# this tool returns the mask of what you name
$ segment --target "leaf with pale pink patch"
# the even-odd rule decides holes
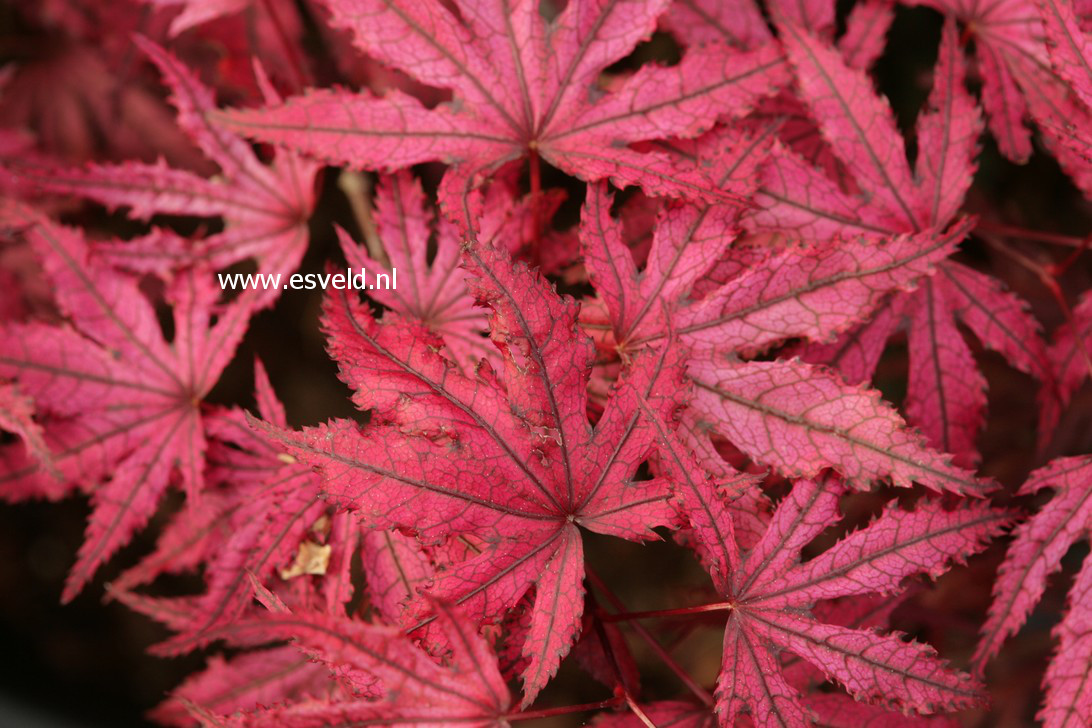
[[[769,464],[788,476],[810,477],[832,467],[858,488],[880,478],[890,478],[896,485],[907,486],[916,481],[936,491],[981,494],[990,486],[974,477],[972,473],[951,464],[946,456],[931,450],[875,392],[843,383],[832,372],[797,361],[747,362],[708,359],[693,362],[688,370],[697,387],[693,408],[702,421],[760,463]]]
[[[715,585],[728,601],[722,606],[728,613],[722,669],[717,692],[719,725],[730,727],[745,710],[761,725],[810,725],[809,706],[786,680],[777,656],[781,649],[794,653],[843,686],[857,700],[904,712],[929,713],[971,706],[981,702],[981,687],[967,675],[951,671],[928,646],[870,630],[821,622],[809,613],[817,598],[898,590],[906,578],[923,573],[935,576],[979,550],[1008,523],[1008,515],[984,505],[949,512],[936,502],[921,503],[913,513],[892,508],[874,522],[848,536],[815,558],[799,564],[799,551],[837,519],[836,500],[842,488],[829,477],[818,482],[800,481],[779,505],[763,538],[749,552],[739,549],[725,503],[709,482],[694,481],[701,496],[682,501],[687,517],[700,526],[694,531],[704,551],[725,552],[729,573],[713,572]],[[869,578],[877,574],[883,578],[874,585]]]
[[[227,126],[264,141],[281,144],[327,161],[370,169],[391,170],[434,159],[455,165],[440,191],[450,209],[460,211],[466,193],[508,161],[530,156],[534,168],[539,158],[588,182],[610,178],[621,186],[637,184],[650,194],[710,202],[739,200],[713,186],[701,169],[659,152],[636,152],[626,146],[632,142],[696,136],[712,128],[719,118],[746,114],[757,99],[772,92],[785,80],[784,64],[774,43],[746,53],[716,43],[689,50],[677,66],[644,65],[612,91],[593,101],[590,92],[602,70],[623,57],[652,32],[668,2],[624,3],[576,2],[566,6],[548,24],[529,0],[470,8],[457,16],[440,2],[328,2],[336,26],[350,29],[359,49],[433,86],[452,90],[455,102],[430,110],[406,95],[392,93],[383,98],[337,91],[314,92],[259,111],[237,111],[220,117]]]
[[[45,432],[57,468],[66,479],[90,484],[93,507],[85,541],[63,594],[65,602],[75,596],[101,563],[125,543],[152,516],[174,473],[190,499],[200,499],[204,487],[205,425],[199,404],[232,356],[247,324],[249,308],[230,304],[212,324],[216,293],[208,272],[190,271],[177,279],[167,295],[173,310],[175,335],[172,343],[165,342],[151,302],[139,291],[135,281],[113,272],[90,255],[84,238],[70,229],[42,222],[27,233],[57,291],[58,305],[72,325],[54,326],[37,323],[9,327],[4,335],[19,344],[0,355],[0,374],[13,378],[49,418]],[[45,477],[35,465],[4,473],[6,481],[29,488]]]
[[[680,351],[664,349],[641,356],[613,394],[594,429],[588,421],[586,384],[590,366],[591,342],[577,330],[575,303],[554,293],[544,280],[499,251],[479,242],[464,253],[474,295],[491,308],[490,331],[504,362],[504,388],[485,366],[471,379],[459,373],[420,333],[394,320],[376,323],[367,309],[343,296],[328,303],[327,320],[332,352],[341,364],[343,377],[356,391],[356,404],[373,410],[373,423],[363,430],[355,423],[339,421],[298,433],[265,428],[290,451],[319,470],[327,493],[373,528],[401,528],[415,533],[427,544],[467,531],[488,541],[486,550],[445,570],[431,586],[430,593],[459,604],[478,620],[491,620],[513,606],[533,583],[537,586],[531,633],[524,646],[529,659],[524,702],[530,702],[555,670],[579,628],[583,563],[577,527],[636,540],[655,537],[651,529],[675,519],[664,482],[629,482],[652,445],[653,433],[636,405],[638,397],[652,402],[658,415],[669,419],[682,398]]]

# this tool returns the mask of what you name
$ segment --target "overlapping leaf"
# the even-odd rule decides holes
[[[454,225],[442,217],[435,221],[419,183],[407,172],[380,178],[375,200],[378,249],[373,252],[351,241],[346,234],[339,232],[341,247],[351,268],[371,270],[368,280],[376,273],[397,271],[398,285],[391,288],[370,290],[368,295],[393,311],[419,322],[441,336],[448,351],[465,374],[470,374],[481,359],[489,359],[495,366],[500,361],[497,351],[484,336],[487,322],[485,312],[476,306],[465,283],[466,273],[459,269],[461,239]],[[525,222],[535,214],[528,197],[518,203],[506,185],[498,183],[490,188],[480,226],[482,239],[491,240],[515,254],[524,245],[529,229]],[[430,241],[435,237],[435,253],[430,256]],[[385,261],[376,260],[374,256],[386,257]]]
[[[106,245],[103,252],[117,265],[133,270],[170,273],[174,268],[196,262],[218,269],[251,257],[257,261],[259,273],[289,273],[299,265],[308,243],[307,221],[314,203],[314,179],[319,166],[287,151],[280,151],[270,165],[263,164],[246,141],[212,122],[208,113],[216,108],[213,92],[171,54],[152,42],[138,37],[135,43],[156,64],[172,93],[180,127],[221,170],[220,179],[207,179],[187,171],[170,168],[162,161],[154,165],[131,162],[115,165],[93,164],[82,170],[18,168],[19,176],[45,190],[86,197],[111,207],[128,207],[132,216],[143,219],[160,214],[223,218],[226,230],[191,243],[155,235],[140,240]],[[279,97],[259,71],[259,81],[267,103],[277,103]],[[256,292],[257,304],[270,305],[279,291],[272,288]]]
[[[716,486],[704,477],[679,442],[664,432],[661,458],[675,483],[678,502],[687,517],[718,591],[725,596],[728,621],[725,631],[723,665],[716,692],[719,725],[732,726],[742,713],[749,713],[757,725],[811,725],[811,715],[796,688],[789,683],[779,663],[779,650],[791,651],[840,684],[858,700],[910,712],[927,713],[970,706],[981,701],[981,687],[970,676],[949,670],[929,647],[871,630],[851,628],[816,620],[808,611],[817,601],[871,593],[894,593],[906,578],[923,573],[936,576],[978,550],[1007,524],[1008,516],[985,505],[971,505],[950,512],[937,502],[921,502],[913,512],[890,508],[866,527],[854,532],[817,557],[800,564],[798,552],[838,518],[837,500],[842,488],[831,478],[798,481],[776,510],[765,534],[751,550],[742,551],[736,541],[732,520]]]
[[[204,487],[205,425],[200,402],[216,381],[245,331],[249,309],[242,305],[228,305],[214,324],[211,319],[216,293],[208,273],[192,269],[177,278],[167,297],[173,306],[174,340],[165,341],[151,303],[139,290],[135,281],[112,271],[89,253],[87,243],[75,230],[42,222],[27,233],[57,291],[57,304],[70,323],[56,326],[38,323],[8,326],[2,333],[9,345],[0,356],[0,375],[16,379],[22,391],[33,397],[44,422],[45,440],[65,481],[91,492],[93,508],[85,542],[65,588],[64,600],[74,597],[98,567],[150,518],[174,474],[191,500],[199,500]],[[7,451],[2,485],[9,495],[22,496],[56,493],[41,467]]]
[[[719,43],[689,51],[676,67],[645,66],[597,100],[596,78],[607,66],[628,55],[639,42],[649,36],[668,2],[610,3],[581,0],[567,4],[548,25],[530,0],[501,4],[457,3],[458,16],[440,2],[351,2],[327,0],[335,25],[351,30],[358,48],[428,85],[452,90],[454,101],[429,110],[407,94],[392,92],[381,98],[338,91],[315,91],[275,108],[227,114],[225,123],[258,139],[279,143],[331,162],[371,169],[390,170],[437,159],[454,165],[443,182],[447,203],[465,226],[472,222],[462,203],[466,191],[506,162],[531,155],[585,180],[611,179],[621,186],[639,184],[647,193],[711,201],[727,198],[698,169],[662,152],[634,152],[627,144],[673,137],[693,137],[712,127],[718,118],[745,114],[757,99],[773,91],[784,79],[783,63],[773,43],[753,52],[739,52]]]
[[[346,684],[358,678],[345,672],[352,669],[359,676],[379,679],[384,697],[377,701],[353,700],[351,692],[327,699],[317,696],[262,710],[234,714],[224,718],[224,725],[237,727],[281,725],[301,728],[333,725],[440,726],[453,724],[482,728],[505,725],[503,717],[511,702],[507,687],[499,671],[495,654],[474,628],[474,623],[448,604],[436,603],[434,609],[441,627],[454,649],[447,662],[441,666],[397,629],[383,625],[373,625],[345,617],[306,612],[275,612],[242,626],[246,633],[266,639],[296,639],[299,649],[341,675]]]
[[[999,651],[1005,641],[1019,630],[1043,595],[1048,577],[1060,568],[1062,558],[1074,543],[1087,537],[1092,524],[1092,459],[1086,456],[1058,459],[1032,473],[1021,489],[1020,494],[1032,494],[1047,488],[1056,490],[1052,500],[1015,530],[1015,538],[994,585],[994,600],[975,655],[976,665],[980,668]],[[1092,589],[1092,559],[1086,559],[1070,592],[1068,609],[1054,632],[1060,644],[1043,681],[1046,697],[1039,717],[1047,728],[1069,728],[1087,724],[1092,718],[1092,680],[1088,668],[1090,611],[1088,598]]]
[[[804,100],[813,112],[833,154],[843,163],[862,193],[850,196],[818,170],[808,166],[791,152],[783,149],[766,172],[766,185],[760,195],[764,209],[753,217],[755,227],[778,229],[809,240],[850,233],[874,237],[895,232],[915,232],[951,222],[972,179],[980,124],[976,107],[965,89],[954,23],[945,26],[930,100],[918,123],[919,150],[915,172],[911,172],[889,108],[874,92],[866,75],[844,65],[837,53],[792,25],[786,25],[785,43]],[[977,462],[976,437],[983,421],[985,380],[973,365],[972,353],[956,324],[963,323],[986,346],[1002,353],[1012,366],[1035,376],[1050,391],[1052,380],[1038,326],[1023,303],[991,278],[948,260],[913,293],[897,295],[869,321],[832,344],[806,347],[801,352],[806,360],[834,365],[853,383],[869,378],[887,339],[904,320],[909,321],[910,375],[907,409],[911,422],[921,428],[933,446],[954,454],[960,466]]]
[[[653,538],[652,528],[674,519],[663,481],[630,482],[652,443],[653,433],[637,409],[637,398],[653,402],[658,415],[670,419],[681,394],[679,354],[662,349],[641,358],[614,394],[594,430],[587,420],[587,383],[592,351],[590,341],[577,329],[575,302],[558,296],[542,278],[486,244],[476,244],[464,254],[475,296],[491,308],[490,331],[503,356],[503,383],[484,365],[470,378],[437,352],[427,332],[399,319],[377,323],[366,308],[344,296],[328,300],[326,318],[331,351],[360,408],[372,410],[375,422],[363,430],[355,423],[339,421],[298,433],[280,432],[275,436],[292,452],[321,471],[325,491],[341,505],[357,512],[368,528],[406,528],[431,544],[466,531],[489,543],[484,553],[452,566],[432,585],[431,593],[462,605],[475,619],[492,620],[514,605],[533,583],[537,586],[531,628],[526,644],[525,702],[530,702],[553,673],[574,639],[582,610],[583,552],[578,527],[631,539]]]
[[[704,427],[722,435],[752,458],[792,477],[813,477],[832,466],[852,485],[865,488],[870,481],[886,478],[903,487],[918,482],[934,490],[981,494],[988,486],[971,472],[951,464],[949,457],[932,450],[876,392],[849,385],[830,372],[800,361],[748,362],[698,360],[688,370],[697,388],[692,409]]]

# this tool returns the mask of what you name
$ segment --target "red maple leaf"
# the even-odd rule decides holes
[[[154,166],[133,161],[115,165],[92,164],[83,169],[15,167],[18,176],[44,190],[85,197],[111,207],[128,207],[130,216],[146,220],[157,214],[223,218],[226,230],[195,241],[154,235],[131,242],[102,244],[102,254],[117,266],[141,272],[170,273],[173,269],[196,262],[218,269],[248,258],[256,259],[259,273],[282,274],[296,269],[308,245],[307,221],[314,203],[314,181],[319,165],[286,151],[280,151],[270,165],[263,164],[246,141],[213,123],[208,116],[216,107],[213,92],[171,54],[147,39],[136,37],[134,42],[155,63],[172,92],[172,100],[178,111],[178,125],[220,169],[220,178],[207,179],[188,171],[169,168],[162,160]],[[258,68],[258,82],[268,104],[280,101],[278,95]],[[271,305],[280,289],[271,288],[254,291],[255,304]]]
[[[717,714],[721,726],[732,726],[740,714],[748,711],[758,725],[811,725],[811,713],[788,678],[777,654],[782,650],[796,654],[828,678],[841,684],[855,699],[903,711],[925,713],[971,706],[981,701],[981,687],[967,675],[950,671],[929,647],[870,630],[817,620],[809,611],[816,602],[852,596],[898,592],[906,578],[922,573],[935,577],[985,546],[1009,522],[1009,516],[984,504],[971,504],[949,512],[937,501],[922,501],[913,512],[890,506],[866,527],[851,533],[819,555],[801,564],[799,552],[839,518],[838,497],[844,490],[834,477],[798,481],[778,506],[760,540],[749,550],[740,549],[722,489],[731,484],[710,481],[679,441],[661,426],[660,465],[674,485],[680,508],[689,521],[696,547],[725,603],[715,606],[728,612],[722,667],[717,689]]]
[[[98,567],[150,518],[175,475],[190,499],[199,501],[205,486],[205,423],[200,403],[227,364],[246,328],[250,308],[239,303],[223,307],[215,323],[211,322],[218,292],[206,271],[190,270],[179,275],[166,294],[173,307],[174,340],[165,340],[151,302],[140,291],[135,280],[111,270],[89,252],[87,244],[76,231],[43,221],[27,233],[55,288],[58,307],[69,323],[59,325],[32,323],[7,326],[2,333],[9,344],[0,356],[0,375],[17,380],[21,390],[35,399],[54,464],[63,477],[63,489],[35,462],[28,462],[22,452],[5,448],[4,489],[6,497],[58,496],[75,486],[90,492],[93,507],[86,538],[62,594],[65,601],[74,597]]]
[[[578,527],[635,540],[656,537],[651,529],[674,520],[665,482],[630,482],[652,444],[653,431],[637,410],[637,397],[647,398],[661,416],[670,417],[681,400],[679,349],[662,349],[640,358],[612,396],[594,429],[588,421],[586,385],[591,363],[592,344],[576,325],[577,306],[571,299],[559,297],[543,279],[498,250],[477,243],[463,254],[475,295],[491,308],[490,334],[502,353],[502,380],[483,364],[472,378],[464,375],[436,351],[427,332],[393,316],[376,323],[368,309],[342,295],[328,300],[325,314],[331,353],[340,364],[343,379],[354,388],[356,406],[373,411],[373,423],[364,428],[342,420],[298,433],[269,430],[291,452],[319,469],[328,495],[358,514],[368,528],[406,528],[432,544],[465,531],[486,540],[485,552],[449,567],[432,585],[430,593],[461,605],[477,620],[495,619],[513,606],[533,583],[537,589],[530,633],[526,641],[525,704],[534,699],[574,640],[582,612],[583,549]]]
[[[696,136],[712,127],[719,118],[742,115],[785,80],[779,49],[771,43],[753,52],[740,52],[718,43],[689,51],[676,67],[646,65],[605,93],[596,84],[599,74],[649,36],[668,4],[666,0],[626,3],[571,2],[547,25],[534,2],[522,0],[500,7],[463,8],[458,17],[437,0],[418,2],[370,0],[364,3],[327,0],[335,25],[352,30],[359,49],[401,70],[424,84],[451,90],[455,100],[431,110],[404,93],[392,91],[382,98],[329,90],[314,91],[278,107],[224,114],[224,123],[258,139],[278,143],[331,162],[371,169],[392,170],[431,160],[450,162],[440,198],[465,227],[473,220],[465,208],[465,193],[503,164],[529,155],[534,168],[540,159],[587,181],[610,178],[621,186],[637,184],[650,194],[709,200],[726,199],[701,171],[663,152],[637,152],[627,145],[643,141]]]
[[[944,233],[928,229],[878,245],[874,239],[824,241],[807,249],[732,249],[737,208],[672,202],[659,216],[645,267],[641,272],[622,242],[622,225],[608,214],[611,201],[603,186],[590,188],[580,231],[586,263],[606,310],[607,322],[585,319],[594,327],[610,326],[612,334],[598,336],[603,346],[622,356],[665,339],[670,333],[690,351],[690,374],[699,388],[691,411],[703,430],[719,433],[756,460],[795,476],[812,476],[831,466],[856,485],[888,476],[901,486],[916,480],[936,489],[980,490],[972,475],[930,451],[874,393],[844,384],[826,372],[794,362],[747,363],[728,361],[731,356],[754,354],[792,337],[824,342],[869,316],[891,293],[909,289],[949,255],[971,226],[965,222]],[[719,182],[744,189],[750,177],[746,168],[760,161],[750,157],[761,139],[745,134],[713,135],[735,153],[717,155],[724,173]],[[868,411],[873,427],[854,433],[852,421]]]
[[[780,230],[808,240],[824,240],[831,235],[855,234],[875,237],[898,232],[917,233],[951,222],[973,177],[980,123],[979,112],[965,89],[954,23],[948,22],[943,33],[932,95],[918,122],[919,151],[915,169],[911,170],[890,109],[863,72],[846,67],[836,52],[792,25],[785,25],[785,44],[804,101],[808,104],[832,151],[852,176],[860,193],[853,196],[788,150],[780,149],[767,169],[758,199],[763,208],[751,218],[754,228]],[[1026,305],[994,279],[953,261],[944,261],[913,293],[896,295],[868,321],[830,344],[806,346],[801,352],[805,360],[836,366],[851,383],[870,378],[888,337],[905,321],[909,328],[910,372],[906,409],[911,422],[921,428],[933,446],[954,454],[958,465],[977,463],[976,437],[982,425],[986,383],[957,324],[966,325],[986,347],[1002,352],[1011,365],[1036,377],[1044,386],[1044,396],[1052,396],[1053,384],[1037,322],[1026,312]]]

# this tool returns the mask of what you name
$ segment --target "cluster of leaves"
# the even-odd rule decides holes
[[[1058,458],[1031,474],[1018,495],[1053,489],[1053,498],[1014,509],[1000,486],[976,472],[988,394],[974,351],[986,347],[1038,383],[1041,451],[1092,367],[1092,296],[1070,306],[1052,268],[1025,260],[1057,296],[1064,322],[1049,343],[1026,304],[961,251],[983,242],[1005,249],[996,226],[964,212],[984,133],[1016,163],[1032,154],[1032,128],[1081,193],[1092,199],[1092,6],[1061,0],[926,4],[945,16],[929,95],[906,139],[870,75],[896,11],[889,0],[860,0],[841,18],[832,0],[567,0],[335,0],[252,3],[248,0],[153,0],[74,13],[71,0],[25,10],[26,22],[59,22],[73,46],[96,41],[105,68],[136,47],[170,91],[175,123],[107,129],[60,91],[46,112],[22,76],[59,70],[12,67],[4,79],[0,205],[0,427],[13,435],[0,450],[0,495],[9,500],[89,495],[91,519],[61,598],[69,601],[180,490],[152,551],[111,583],[108,595],[166,624],[174,635],[152,650],[164,655],[228,645],[154,712],[167,725],[493,725],[593,710],[599,725],[949,725],[944,714],[987,705],[984,670],[1031,613],[1069,548],[1092,530],[1092,455]],[[293,429],[260,361],[254,364],[254,411],[206,402],[256,317],[276,304],[281,291],[257,287],[230,296],[216,283],[223,270],[289,275],[304,259],[322,164],[340,167],[364,243],[336,231],[350,266],[398,270],[397,290],[326,292],[320,326],[361,417]],[[935,579],[1005,535],[1015,525],[977,651],[963,672],[926,645],[890,629],[891,615],[922,575]],[[716,601],[683,608],[648,583],[648,601],[666,609],[629,613],[585,560],[586,532],[638,542],[672,537],[708,571]],[[1051,728],[1092,725],[1092,558],[1074,579],[1044,683],[1040,719]],[[713,687],[687,674],[641,620],[705,616],[724,623],[722,665]],[[608,690],[595,705],[536,708],[536,700],[569,655]],[[685,698],[645,697],[621,624],[627,622],[689,690]],[[901,412],[870,385],[889,340],[906,341],[907,375]],[[843,519],[844,504],[884,483],[903,490],[866,521]],[[166,598],[144,589],[164,574],[200,573],[203,592]],[[78,198],[124,212],[78,228],[61,223]],[[55,124],[106,138],[103,151],[55,143]],[[585,194],[573,229],[556,212],[574,188]],[[179,61],[212,41],[225,51],[219,64]],[[644,61],[652,34],[678,62]],[[420,179],[442,170],[434,196]],[[149,121],[166,113],[148,93]]]

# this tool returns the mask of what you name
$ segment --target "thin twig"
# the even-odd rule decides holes
[[[701,702],[707,706],[712,707],[714,703],[712,696],[676,661],[664,647],[644,626],[634,622],[630,626],[637,635],[641,637],[657,656],[684,684]],[[609,588],[602,579],[589,568],[586,572],[590,581],[600,593],[604,596],[614,609],[624,613],[624,605],[621,601]],[[612,621],[609,614],[602,614],[603,622]]]

